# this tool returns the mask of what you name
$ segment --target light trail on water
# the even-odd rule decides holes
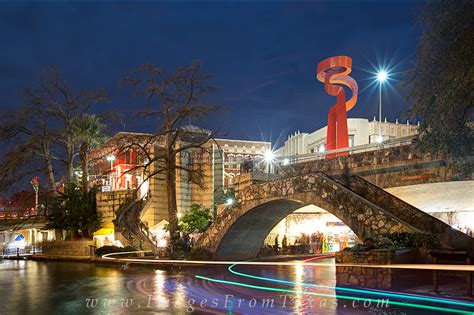
[[[240,264],[236,263],[228,267],[228,270],[233,274],[240,276],[264,281],[273,282],[291,285],[298,285],[306,287],[328,289],[333,290],[337,290],[349,292],[360,293],[367,295],[376,295],[385,297],[389,297],[423,301],[432,302],[440,304],[449,304],[459,306],[470,307],[474,308],[474,304],[451,300],[445,299],[438,299],[426,297],[410,294],[404,294],[396,293],[392,291],[386,291],[382,290],[378,291],[355,289],[343,287],[335,286],[328,286],[324,285],[310,284],[302,282],[296,282],[292,281],[266,277],[256,276],[251,274],[241,273],[232,269]],[[316,257],[311,259],[312,260],[327,258],[329,256],[324,256],[320,257]],[[300,265],[307,266],[304,262]]]
[[[271,291],[283,293],[288,293],[309,295],[322,297],[326,297],[338,299],[342,299],[356,301],[360,301],[360,297],[355,297],[343,295],[334,295],[314,292],[308,291],[297,290],[283,289],[279,288],[262,286],[247,284],[239,282],[230,281],[217,279],[196,275],[195,277],[199,279],[213,282],[232,285],[256,289],[259,290]],[[406,307],[416,308],[420,309],[441,311],[460,314],[473,314],[473,311],[456,310],[456,309],[434,306],[421,304],[400,302],[396,301],[386,301],[387,305],[392,305]],[[368,298],[364,298],[364,301],[368,301],[376,303],[380,303],[380,300],[377,300]]]
[[[378,291],[347,288],[345,287],[318,285],[273,278],[257,276],[236,271],[233,268],[240,265],[259,266],[284,266],[327,267],[353,267],[376,268],[401,269],[436,270],[465,271],[474,271],[474,266],[458,265],[415,265],[409,264],[387,265],[340,264],[322,263],[313,263],[309,261],[325,258],[329,256],[311,258],[304,261],[282,262],[246,261],[203,261],[183,260],[179,261],[163,260],[156,260],[133,258],[115,258],[110,256],[129,254],[135,254],[139,252],[127,252],[125,253],[115,253],[102,256],[104,259],[127,262],[127,263],[156,264],[220,265],[229,265],[228,270],[235,275],[252,279],[291,285],[330,290],[336,290],[349,292],[371,296],[376,296],[427,302],[432,303],[463,307],[474,308],[474,304],[448,299],[438,299],[412,294],[403,294],[390,291],[376,290]],[[301,290],[295,290],[264,286],[248,284],[240,282],[217,279],[206,277],[199,275],[194,275],[198,279],[205,280],[211,282],[237,286],[260,290],[284,293],[290,293],[349,300],[358,301],[361,297],[328,294]],[[474,311],[459,310],[445,307],[414,303],[394,301],[387,301],[389,305],[448,312],[462,314],[474,314]],[[381,301],[364,297],[363,299],[372,302],[379,302]]]

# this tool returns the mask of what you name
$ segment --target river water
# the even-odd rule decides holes
[[[299,265],[293,266],[235,266],[229,271],[228,266],[217,267],[211,266],[170,271],[156,270],[149,267],[130,266],[123,271],[120,266],[111,266],[80,263],[0,260],[0,314],[186,314],[398,314],[444,314],[448,312],[418,307],[426,305],[439,306],[456,310],[474,310],[464,306],[460,307],[403,298],[394,299],[381,293],[376,296],[338,290],[336,298],[334,266],[320,267]],[[415,307],[398,304],[386,307],[386,300],[398,303],[408,302],[419,306]]]

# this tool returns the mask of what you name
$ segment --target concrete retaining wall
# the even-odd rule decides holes
[[[43,255],[48,256],[74,257],[83,256],[90,256],[90,246],[88,245],[93,245],[93,242],[88,240],[84,241],[61,241],[45,242],[42,247]]]

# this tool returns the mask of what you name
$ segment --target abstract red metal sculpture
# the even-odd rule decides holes
[[[329,95],[336,96],[336,104],[330,108],[328,116],[328,124],[326,146],[327,151],[336,149],[347,148],[349,144],[348,139],[347,112],[354,107],[357,101],[358,89],[357,83],[353,78],[347,75],[352,71],[352,58],[347,56],[334,56],[326,59],[320,62],[317,67],[317,79],[324,83],[325,90]],[[345,91],[341,84],[350,88],[352,95],[350,99],[346,101]],[[326,157],[332,157],[349,154],[347,152],[342,152],[338,153],[327,154]]]

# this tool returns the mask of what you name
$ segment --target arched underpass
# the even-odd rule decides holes
[[[304,205],[303,203],[291,200],[276,200],[260,205],[243,215],[229,230],[222,239],[216,251],[215,255],[221,259],[232,259],[239,257],[251,258],[256,257],[265,239],[272,229],[284,218],[288,215]]]
[[[316,173],[307,175],[287,178],[250,186],[245,189],[239,197],[238,204],[223,211],[205,233],[200,238],[197,245],[209,249],[216,259],[225,260],[232,259],[248,259],[255,258],[265,238],[275,225],[290,213],[305,205],[313,204],[327,211],[337,217],[353,231],[358,238],[362,240],[369,236],[390,232],[417,231],[437,234],[443,244],[450,247],[472,251],[473,247],[472,239],[439,220],[406,203],[376,186],[358,177],[354,177],[340,182],[322,173]]]
[[[292,215],[296,216],[299,214],[305,215],[306,219],[309,216],[317,216],[320,221],[326,222],[321,217],[322,213],[327,217],[332,217],[331,221],[340,221],[325,210],[313,205],[305,205],[298,201],[286,200],[276,200],[261,205],[252,211],[248,212],[232,226],[222,239],[216,251],[216,256],[222,259],[230,259],[237,256],[241,257],[245,256],[256,257],[263,246],[265,239],[268,239],[269,233],[273,231],[284,219],[288,219]],[[306,233],[308,236],[315,232],[324,232],[315,225],[311,227],[309,234],[307,229],[302,229],[295,231],[298,237]],[[295,237],[290,231],[279,234],[279,244],[281,245],[283,235],[287,236],[289,241]],[[271,238],[270,244],[273,245],[275,234]],[[313,218],[312,224],[315,219]]]

